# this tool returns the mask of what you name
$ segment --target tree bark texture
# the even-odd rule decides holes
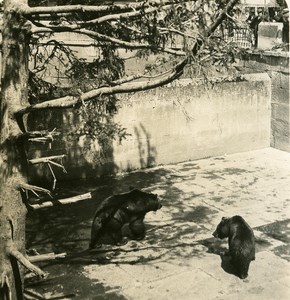
[[[2,45],[1,91],[0,108],[0,181],[0,292],[0,299],[23,299],[23,269],[19,264],[14,254],[17,251],[25,255],[25,227],[26,209],[18,187],[19,183],[26,181],[23,168],[25,160],[22,151],[23,143],[20,137],[20,130],[14,116],[14,112],[27,104],[28,55],[28,36],[24,21],[17,12],[13,11],[13,7],[26,4],[26,0],[4,0],[3,28],[2,35],[3,40]]]

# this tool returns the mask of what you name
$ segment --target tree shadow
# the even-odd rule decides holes
[[[159,254],[161,248],[164,256],[168,251],[171,257],[177,256],[188,257],[194,254],[203,255],[204,250],[198,251],[194,249],[196,236],[208,231],[201,223],[205,221],[210,222],[211,216],[215,211],[203,206],[191,204],[197,195],[193,193],[185,193],[172,185],[179,178],[171,175],[171,171],[160,168],[153,170],[139,171],[117,177],[111,176],[85,183],[83,187],[79,185],[83,182],[77,181],[68,182],[55,192],[60,199],[65,196],[72,196],[81,192],[91,191],[92,199],[69,205],[59,205],[46,209],[29,212],[27,226],[27,248],[36,248],[40,253],[53,252],[58,253],[62,252],[73,253],[82,252],[88,248],[90,237],[91,226],[95,210],[102,200],[113,194],[127,192],[131,186],[149,192],[160,190],[164,192],[159,197],[162,207],[160,212],[151,212],[146,215],[145,224],[147,232],[144,241],[131,241],[121,249],[126,249],[118,254],[114,251],[113,257],[119,256],[120,260],[126,257],[119,254],[129,252],[139,255],[139,259],[135,254],[135,261],[139,260],[146,249],[153,261]]]
[[[91,191],[93,198],[70,205],[62,205],[29,213],[27,228],[27,248],[34,248],[40,253],[54,252],[56,253],[67,252],[66,258],[47,263],[42,263],[42,268],[50,273],[50,277],[57,278],[53,281],[58,283],[59,271],[68,279],[66,274],[77,273],[86,265],[137,265],[164,261],[177,267],[181,264],[188,265],[193,257],[202,258],[216,250],[215,239],[203,237],[212,235],[208,229],[209,225],[214,229],[213,218],[218,211],[210,206],[203,205],[201,201],[196,199],[205,195],[194,194],[194,188],[189,191],[178,185],[185,180],[180,173],[165,167],[159,167],[154,169],[146,169],[116,176],[108,176],[88,181],[77,180],[64,183],[56,191],[59,198],[84,192]],[[159,211],[148,213],[145,218],[146,235],[144,239],[140,241],[128,240],[127,244],[121,246],[109,245],[104,245],[91,253],[88,249],[92,220],[97,206],[107,197],[113,194],[127,192],[131,186],[149,192],[157,193],[162,207]],[[195,164],[192,162],[193,175],[186,175],[192,179],[195,175]],[[75,278],[76,282],[87,279],[83,278]],[[189,163],[184,168],[189,169]]]
[[[86,136],[77,134],[78,129],[77,125],[81,122],[78,114],[70,110],[65,112],[59,111],[46,112],[32,113],[27,116],[28,130],[40,131],[43,130],[53,131],[56,127],[59,131],[59,135],[55,136],[51,143],[31,143],[27,152],[28,159],[66,154],[62,162],[67,172],[64,174],[63,170],[52,165],[53,172],[58,182],[69,180],[89,180],[99,178],[106,176],[113,176],[121,171],[114,157],[114,147],[113,140],[107,142],[105,148],[99,146],[97,142],[92,140]],[[152,143],[152,139],[151,135],[146,129],[144,125],[142,123],[134,127],[134,137],[137,142],[138,156],[139,162],[138,166],[133,165],[130,161],[135,159],[135,157],[128,158],[128,164],[126,170],[129,171],[138,168],[144,169],[145,168],[155,166],[157,153],[156,147]],[[47,164],[38,164],[36,165],[31,165],[29,169],[29,181],[46,188],[50,188],[53,180],[53,176]]]
[[[120,170],[114,161],[114,156],[113,139],[108,141],[105,148],[98,146],[95,140],[92,140],[90,137],[78,132],[78,126],[81,122],[79,114],[70,109],[66,111],[57,111],[32,113],[28,115],[27,120],[28,130],[37,131],[46,130],[50,131],[57,130],[59,134],[55,136],[53,140],[49,143],[31,143],[27,153],[28,159],[42,157],[60,155],[64,155],[63,164],[67,172],[65,174],[62,169],[52,166],[54,174],[59,182],[61,181],[79,179],[95,178],[110,174],[115,174]],[[43,185],[47,186],[53,179],[52,173],[46,164],[38,164],[29,167],[29,180],[35,184]]]
[[[137,139],[138,145],[139,159],[140,167],[142,168],[151,167],[155,165],[156,163],[156,159],[157,151],[155,146],[152,146],[151,141],[151,134],[146,130],[145,126],[141,123],[140,122],[139,127],[135,126],[134,128],[134,132]]]

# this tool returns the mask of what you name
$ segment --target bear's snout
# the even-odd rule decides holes
[[[153,209],[152,207],[153,211],[156,211],[162,208],[162,205],[159,203],[156,203],[156,205],[154,207]]]
[[[218,238],[218,234],[217,231],[214,231],[212,235],[216,238]]]

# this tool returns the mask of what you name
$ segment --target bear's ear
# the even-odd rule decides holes
[[[227,218],[226,217],[222,217],[222,221],[225,221]]]

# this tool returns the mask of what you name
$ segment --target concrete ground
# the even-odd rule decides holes
[[[158,167],[121,176],[117,179],[119,187],[133,185],[158,194],[163,207],[155,213],[148,213],[145,220],[148,231],[144,241],[130,241],[124,246],[107,246],[103,249],[98,249],[91,260],[78,261],[76,270],[73,264],[44,266],[44,269],[54,274],[57,269],[59,274],[50,279],[55,288],[53,293],[41,283],[26,288],[31,292],[36,291],[43,294],[45,299],[56,299],[57,294],[62,299],[110,299],[155,300],[195,299],[208,300],[212,299],[283,300],[290,300],[290,153],[268,148],[266,149]],[[256,241],[256,260],[251,263],[248,278],[243,281],[230,272],[222,262],[220,254],[227,250],[227,241],[221,241],[214,238],[212,233],[223,216],[233,216],[238,214],[242,216],[254,230]],[[91,217],[81,222],[83,230],[80,240],[84,249],[88,243]],[[31,245],[37,248],[41,244],[36,237]]]

